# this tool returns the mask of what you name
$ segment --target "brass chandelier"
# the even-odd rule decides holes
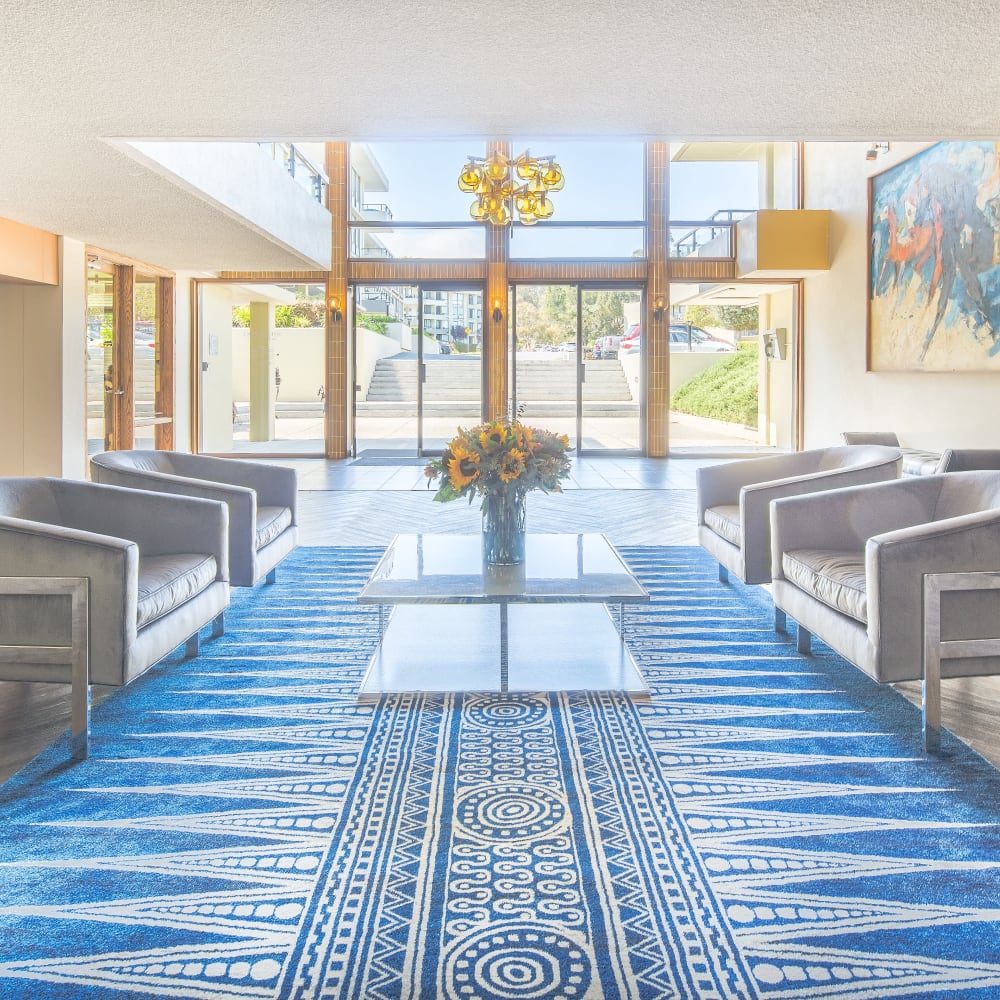
[[[458,179],[459,190],[477,195],[470,208],[472,219],[500,226],[511,224],[515,218],[523,225],[529,226],[552,216],[554,209],[548,193],[563,189],[565,180],[562,169],[553,156],[532,157],[527,149],[513,160],[496,151],[485,157],[470,156]]]

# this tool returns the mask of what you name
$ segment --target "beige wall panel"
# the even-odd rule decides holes
[[[14,283],[0,283],[0,351],[4,360],[0,367],[0,476],[22,475],[24,471],[24,311],[25,285]]]
[[[57,285],[59,278],[59,260],[58,239],[56,235],[12,220],[0,218],[0,280],[9,279],[53,285]]]

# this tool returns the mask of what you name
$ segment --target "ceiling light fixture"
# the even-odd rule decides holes
[[[553,156],[532,157],[527,149],[513,160],[496,151],[485,157],[470,156],[459,176],[458,187],[463,192],[475,194],[476,198],[469,210],[473,219],[501,226],[510,225],[516,218],[523,225],[529,226],[552,216],[554,209],[548,193],[563,189],[565,180],[562,169]]]

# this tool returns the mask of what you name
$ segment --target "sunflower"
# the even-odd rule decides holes
[[[496,422],[487,425],[479,432],[479,444],[486,453],[491,453],[499,449],[505,444],[508,432],[506,427],[501,422]]]
[[[480,472],[479,464],[480,460],[479,454],[468,449],[464,443],[457,441],[450,446],[450,455],[445,457],[445,463],[451,484],[455,490],[461,490],[475,481]]]
[[[499,476],[502,482],[509,483],[518,478],[524,473],[525,469],[524,461],[525,453],[515,448],[512,448],[502,456],[499,466]]]
[[[522,451],[534,451],[533,429],[518,422],[515,422],[512,427],[516,447]]]

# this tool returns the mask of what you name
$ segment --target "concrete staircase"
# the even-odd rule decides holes
[[[534,416],[561,415],[575,412],[576,388],[576,364],[571,357],[519,359],[517,366],[517,400],[526,405],[525,412]],[[477,360],[448,356],[426,360],[426,378],[423,388],[424,414],[475,417],[479,412],[481,389],[481,366]],[[417,398],[416,361],[388,358],[377,361],[365,400],[357,404],[358,414],[393,416],[409,415],[414,412]],[[633,402],[623,370],[617,360],[585,361],[583,393],[585,412],[590,415],[624,416],[638,413],[638,402]]]

